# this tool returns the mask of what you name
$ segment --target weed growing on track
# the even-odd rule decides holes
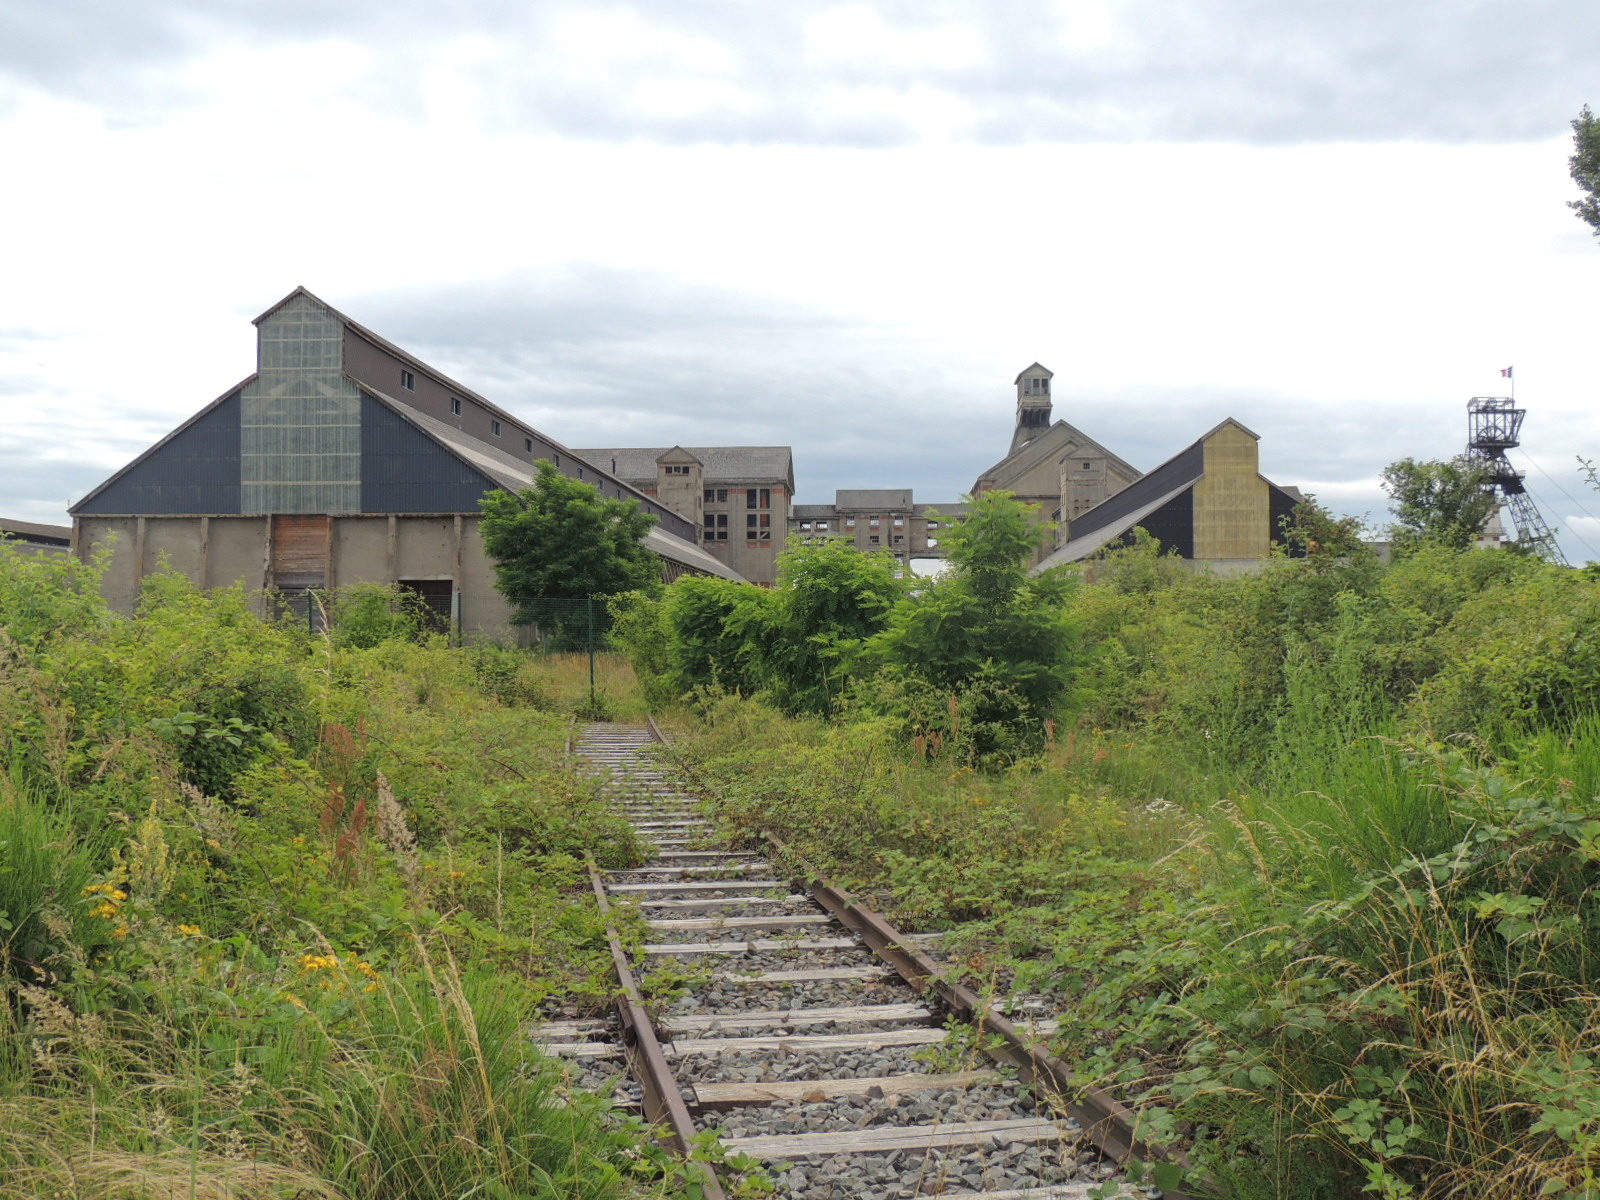
[[[974,770],[959,748],[916,739],[870,703],[821,719],[784,717],[756,698],[702,690],[676,754],[730,823],[774,832],[913,928],[950,928],[959,967],[975,986],[1044,991],[1058,1002],[1057,1050],[1081,1076],[1138,1102],[1142,1136],[1188,1149],[1196,1173],[1233,1197],[1600,1197],[1600,908],[1600,723],[1592,705],[1600,673],[1600,581],[1502,554],[1422,551],[1386,569],[1356,553],[1279,563],[1237,581],[1187,576],[1140,544],[1114,558],[1068,601],[1083,641],[1073,697],[1038,753],[1008,769]]]

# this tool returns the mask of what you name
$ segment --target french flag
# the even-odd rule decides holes
[[[1505,378],[1513,378],[1513,367],[1509,366],[1500,370],[1500,375]]]

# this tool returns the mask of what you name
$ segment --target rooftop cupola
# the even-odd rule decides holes
[[[1016,377],[1017,395],[1016,425],[1010,452],[1014,454],[1029,442],[1051,426],[1052,406],[1050,391],[1051,371],[1035,362]]]

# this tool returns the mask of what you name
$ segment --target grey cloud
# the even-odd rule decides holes
[[[1532,0],[1464,5],[1454,0],[1355,0],[1309,6],[1270,0],[1193,0],[1182,5],[1113,5],[1114,33],[1108,45],[1062,45],[1058,20],[1043,0],[1007,4],[880,1],[873,9],[890,28],[915,33],[958,22],[993,53],[985,66],[902,63],[885,54],[836,63],[811,60],[804,53],[806,22],[833,7],[824,0],[773,5],[701,0],[639,10],[670,33],[704,38],[725,51],[734,103],[681,115],[631,101],[636,84],[706,77],[676,61],[669,45],[622,63],[575,63],[551,50],[553,21],[593,7],[478,0],[443,7],[412,0],[215,4],[207,0],[159,0],[134,6],[111,0],[60,0],[0,8],[0,70],[36,86],[97,102],[117,119],[156,121],[167,108],[191,102],[174,71],[224,40],[269,45],[344,38],[379,49],[374,74],[346,82],[371,102],[402,116],[418,114],[416,79],[451,39],[476,35],[493,39],[499,56],[472,69],[486,109],[505,126],[587,138],[692,143],[882,146],[915,142],[923,135],[890,102],[919,87],[966,105],[974,117],[973,139],[988,143],[1212,140],[1269,144],[1355,140],[1517,141],[1559,135],[1586,96],[1600,52],[1600,7],[1587,0]]]
[[[569,446],[773,444],[793,446],[800,501],[825,503],[839,487],[910,486],[923,502],[954,501],[1009,447],[1014,411],[1013,375],[1036,356],[1050,364],[1050,347],[1022,347],[1013,360],[949,368],[946,349],[896,327],[855,325],[768,297],[690,285],[651,274],[589,268],[514,277],[480,289],[329,299],[353,316]],[[1054,411],[1143,470],[1151,469],[1229,416],[1260,434],[1263,471],[1280,484],[1372,481],[1385,464],[1406,455],[1447,458],[1465,437],[1460,407],[1450,402],[1433,414],[1412,406],[1376,413],[1371,403],[1321,403],[1224,387],[1079,390],[1059,374]]]

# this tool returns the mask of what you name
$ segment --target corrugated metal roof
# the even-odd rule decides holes
[[[913,506],[912,488],[895,488],[891,489],[836,489],[836,506],[840,509],[858,510],[898,508],[907,509]]]
[[[1031,569],[1029,573],[1035,575],[1057,567],[1080,561],[1090,556],[1112,541],[1128,532],[1149,516],[1193,486],[1195,481],[1191,480],[1154,497],[1122,516],[1068,542]]]
[[[754,446],[700,447],[675,447],[578,448],[573,453],[592,462],[602,469],[612,469],[611,464],[615,460],[614,474],[637,485],[643,483],[653,487],[658,477],[657,458],[673,449],[684,449],[702,463],[706,485],[733,483],[783,483],[793,491],[793,465],[792,448],[787,446]]]
[[[71,526],[59,526],[0,518],[0,533],[16,539],[50,545],[66,545],[70,542],[72,531]]]
[[[379,399],[460,458],[481,471],[501,487],[513,492],[529,487],[537,469],[534,464],[528,463],[393,399],[373,393]],[[743,582],[743,577],[697,545],[659,528],[651,528],[645,539],[646,545],[661,557],[718,577]]]
[[[1068,422],[1058,419],[1047,429],[1016,451],[992,466],[978,477],[979,482],[988,478],[995,489],[1005,489],[1010,481],[1031,470],[1049,455],[1061,453],[1062,438],[1050,435],[1061,433],[1081,447],[1090,447],[1104,455],[1113,466],[1136,479],[1142,474],[1130,464]]]

